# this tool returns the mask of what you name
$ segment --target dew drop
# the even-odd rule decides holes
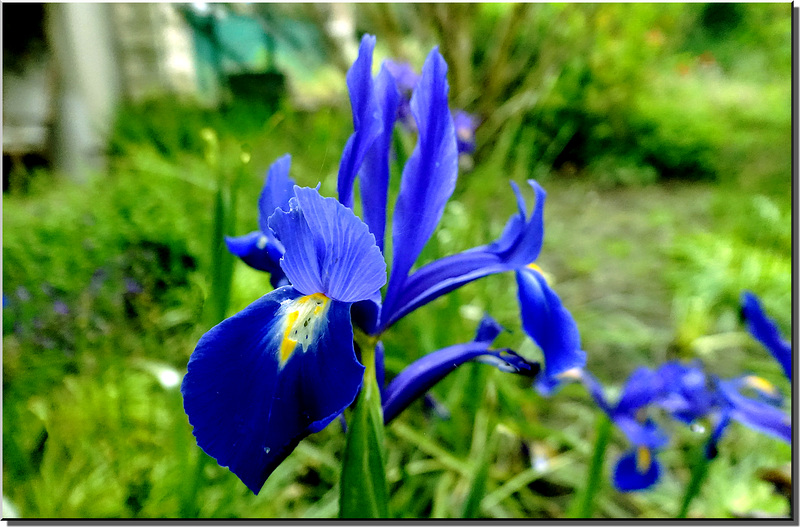
[[[271,449],[268,447],[264,447],[264,452],[265,454],[269,454],[269,453]]]
[[[698,423],[695,423],[690,426],[690,430],[693,432],[698,433],[704,433],[706,428],[702,425]]]

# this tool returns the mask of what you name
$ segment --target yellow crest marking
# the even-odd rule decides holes
[[[279,349],[279,358],[281,367],[286,363],[299,344],[304,350],[315,341],[320,323],[324,320],[324,316],[331,300],[320,292],[286,301],[283,308],[285,319],[285,326]]]
[[[543,275],[544,275],[544,271],[537,264],[532,262],[533,263],[528,264],[527,267],[536,271]]]
[[[650,450],[644,446],[640,446],[637,448],[636,459],[636,465],[637,471],[641,474],[645,474],[650,468],[652,462],[652,458]]]
[[[776,394],[776,388],[768,381],[760,377],[753,375],[745,377],[745,381],[748,386],[763,392],[771,394]]]

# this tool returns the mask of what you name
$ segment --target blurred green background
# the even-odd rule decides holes
[[[438,44],[450,67],[451,104],[480,116],[476,153],[466,162],[438,230],[425,249],[420,263],[494,240],[516,207],[508,182],[536,178],[547,190],[545,245],[538,262],[578,324],[590,370],[614,392],[637,365],[655,367],[666,359],[702,359],[709,370],[725,378],[750,371],[772,381],[788,396],[790,386],[766,351],[747,335],[738,315],[739,294],[746,288],[756,293],[787,336],[791,328],[791,13],[789,4],[462,4],[254,5],[244,8],[219,4],[231,16],[249,20],[266,35],[252,57],[230,70],[223,30],[207,33],[208,6],[174,6],[195,44],[198,86],[193,96],[168,90],[119,98],[103,142],[104,167],[86,170],[77,178],[51,163],[4,154],[3,237],[3,515],[27,518],[130,517],[336,517],[343,434],[337,422],[303,441],[254,497],[239,480],[196,447],[178,389],[193,347],[208,327],[215,259],[211,245],[217,181],[234,182],[232,236],[257,228],[257,199],[268,164],[287,151],[293,155],[292,175],[300,185],[320,184],[323,195],[335,195],[338,160],[353,126],[343,77],[361,33],[377,35],[376,56],[409,60],[418,70],[431,47]],[[447,418],[416,402],[387,428],[388,476],[395,517],[561,518],[583,485],[594,441],[597,410],[580,386],[569,386],[548,400],[531,389],[530,381],[469,363],[434,388],[433,395],[450,410]],[[426,352],[470,339],[481,315],[486,311],[510,330],[498,342],[534,359],[540,353],[521,330],[513,276],[501,274],[467,285],[408,316],[385,335],[387,373],[392,375]],[[689,511],[692,517],[788,516],[788,503],[762,475],[766,469],[786,470],[791,447],[735,424],[724,439],[702,492]],[[674,518],[689,476],[685,453],[703,442],[708,434],[677,427],[661,457],[666,473],[653,490],[622,495],[607,482],[598,495],[595,517]],[[267,276],[235,261],[228,316],[272,289]],[[604,473],[628,444],[615,430]],[[486,485],[479,502],[468,499],[476,485]]]

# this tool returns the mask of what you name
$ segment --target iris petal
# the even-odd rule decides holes
[[[259,230],[242,236],[225,238],[226,244],[230,252],[241,259],[252,268],[270,273],[270,283],[276,288],[289,283],[278,263],[284,252],[284,248],[267,224],[268,217],[278,208],[287,209],[289,200],[293,195],[294,182],[288,176],[291,161],[291,157],[287,154],[273,162],[269,169],[258,201],[259,213]]]
[[[528,362],[510,350],[489,350],[490,343],[485,341],[459,344],[444,348],[428,354],[408,366],[391,381],[384,392],[383,404],[384,422],[388,423],[415,400],[459,366],[472,359],[482,359],[502,370],[532,376],[538,372],[538,364]]]
[[[546,195],[544,190],[533,180],[528,182],[536,191],[536,201],[530,221],[526,221],[525,202],[515,183],[511,183],[517,198],[519,212],[510,219],[501,237],[493,243],[439,259],[420,268],[405,280],[401,290],[392,300],[387,290],[387,298],[382,310],[381,327],[385,329],[415,309],[465,284],[488,275],[517,269],[526,265],[537,258],[541,249],[543,234],[543,209]]]
[[[381,131],[381,112],[375,97],[373,81],[371,72],[373,51],[377,39],[371,35],[364,35],[360,44],[358,56],[348,72],[346,78],[349,91],[353,116],[354,132],[348,140],[346,144],[342,155],[338,177],[338,190],[340,202],[348,207],[352,207],[353,201],[353,183],[366,154],[375,139]]]
[[[791,381],[792,365],[791,344],[782,338],[777,325],[767,317],[757,297],[748,291],[742,294],[742,310],[747,323],[748,329],[752,336],[764,345],[782,367],[787,378]]]
[[[277,208],[288,210],[289,199],[294,196],[293,188],[295,183],[289,176],[291,161],[291,156],[286,154],[279,158],[270,166],[265,182],[264,186],[259,197],[259,227],[262,233],[272,235],[272,231],[268,228],[268,219]]]
[[[372,235],[365,224],[349,209],[333,198],[322,198],[316,189],[295,187],[295,198],[291,200],[289,212],[278,210],[270,217],[269,224],[286,248],[286,253],[279,263],[295,289],[305,294],[322,293],[333,299],[349,303],[373,298],[386,281],[386,265]]]
[[[570,313],[563,306],[559,298],[550,288],[541,274],[533,269],[526,268],[516,272],[522,321],[524,329],[542,350],[545,360],[545,374],[552,377],[576,367],[584,367],[586,359],[586,353],[580,349],[580,338],[576,324]]]
[[[792,435],[791,426],[791,419],[789,415],[772,404],[745,396],[739,391],[742,385],[741,379],[719,380],[717,386],[728,407],[728,411],[731,418],[738,421],[748,427],[755,430],[777,438],[789,443]]]
[[[280,259],[283,255],[284,249],[281,243],[273,236],[268,236],[260,231],[255,231],[246,235],[235,237],[225,237],[226,244],[230,252],[241,259],[246,264],[254,269],[270,273],[270,281],[274,288],[289,284],[279,264]]]
[[[238,314],[217,325],[202,337],[191,357],[181,390],[184,398],[184,407],[200,447],[223,466],[228,466],[254,493],[258,493],[265,480],[303,437],[324,427],[353,402],[360,388],[364,368],[356,359],[353,349],[349,305],[332,300],[319,301],[325,308],[311,323],[312,330],[300,331],[304,339],[287,349],[286,344],[298,319],[291,316],[292,309],[299,309],[313,318],[315,311],[303,307],[308,298],[288,286],[270,292]]]
[[[411,102],[411,106],[419,131],[418,142],[404,168],[398,197],[395,206],[393,221],[393,265],[385,305],[392,305],[401,291],[411,268],[440,220],[445,206],[455,187],[458,165],[456,142],[452,117],[449,110],[447,98],[449,87],[446,79],[447,65],[435,47],[428,56],[423,67],[421,78],[414,91]]]
[[[385,232],[388,184],[390,175],[389,160],[393,129],[400,97],[394,80],[384,64],[375,80],[375,92],[382,118],[382,131],[375,139],[364,160],[360,177],[360,185],[362,200],[364,221],[375,236],[377,245],[383,252]]]
[[[614,485],[619,491],[626,492],[644,490],[650,487],[657,482],[660,476],[661,468],[657,460],[652,456],[647,467],[640,466],[642,461],[637,458],[638,451],[634,449],[623,456],[618,462],[615,468],[614,475]]]

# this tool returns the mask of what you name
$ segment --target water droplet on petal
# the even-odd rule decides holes
[[[268,447],[264,447],[264,452],[265,454],[269,454],[269,453],[271,449]]]

